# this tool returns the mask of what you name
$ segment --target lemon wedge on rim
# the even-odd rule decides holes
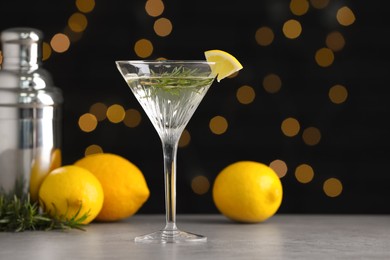
[[[207,61],[210,62],[215,62],[216,66],[213,68],[213,72],[217,75],[217,81],[219,82],[223,79],[242,69],[243,67],[239,61],[232,55],[224,51],[220,50],[209,50],[204,52]]]

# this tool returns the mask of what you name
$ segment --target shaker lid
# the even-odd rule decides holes
[[[43,34],[40,30],[32,28],[24,27],[16,27],[7,29],[1,32],[1,40],[3,49],[2,51],[3,61],[2,65],[3,69],[13,69],[15,70],[23,68],[28,69],[37,69],[41,61],[41,41]]]
[[[4,43],[13,43],[24,44],[22,43],[30,44],[35,42],[39,42],[42,37],[43,37],[43,33],[39,30],[34,28],[22,27],[17,27],[15,28],[10,28],[3,31],[2,30],[1,37],[1,41]]]
[[[3,59],[2,66],[0,72],[0,106],[5,105],[14,105],[16,104],[25,106],[30,105],[47,105],[60,103],[62,99],[60,91],[54,85],[50,73],[40,66],[41,60],[41,53],[42,49],[41,42],[43,34],[40,30],[26,27],[8,28],[0,33],[0,39],[3,47],[2,51]]]

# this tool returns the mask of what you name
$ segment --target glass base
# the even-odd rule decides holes
[[[207,241],[207,237],[200,235],[178,230],[161,230],[156,232],[155,232],[141,236],[139,236],[134,239],[136,243],[177,243],[198,242],[205,242]]]

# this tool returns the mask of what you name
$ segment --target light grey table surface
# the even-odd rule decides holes
[[[208,236],[208,241],[204,243],[188,244],[138,244],[133,241],[135,236],[156,231],[164,225],[165,219],[163,215],[140,215],[136,214],[124,221],[113,223],[93,223],[87,226],[85,231],[74,230],[66,231],[30,231],[18,233],[0,232],[0,259],[36,259],[40,260],[55,259],[185,259],[284,259],[390,259],[390,215],[281,215],[277,214],[263,223],[253,224],[240,224],[232,222],[221,215],[177,215],[177,221],[178,227],[183,230]]]

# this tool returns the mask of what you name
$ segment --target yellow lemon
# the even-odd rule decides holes
[[[99,180],[102,185],[104,192],[104,202],[103,207],[96,219],[100,221],[115,221],[129,217],[136,213],[147,200],[150,193],[145,179],[139,168],[123,157],[115,154],[105,153],[98,153],[96,154],[88,155],[75,162],[75,165],[85,168],[94,174]]]
[[[44,211],[51,215],[53,217],[57,217],[69,219],[73,217],[78,213],[76,219],[88,213],[88,217],[83,222],[83,224],[88,224],[96,217],[102,208],[104,199],[103,189],[98,179],[89,171],[81,167],[71,165],[67,165],[55,169],[49,173],[43,181],[39,190],[39,202]]]
[[[253,223],[261,222],[273,216],[281,205],[283,192],[281,181],[275,172],[268,166],[259,162],[249,161],[239,161],[228,166],[221,171],[217,176],[214,182],[212,191],[213,195],[213,199],[216,206],[221,213],[230,219],[238,222]]]
[[[36,157],[33,162],[30,177],[30,197],[32,202],[38,201],[38,195],[41,184],[45,178],[49,173],[51,171],[61,166],[62,162],[61,150],[57,148],[52,151],[53,152],[47,151],[51,154],[48,154],[41,150],[38,150]]]
[[[217,66],[213,67],[213,71],[217,76],[217,80],[218,82],[223,79],[242,69],[243,67],[239,61],[232,55],[231,54],[221,50],[209,50],[204,52],[207,61],[210,62],[215,62]]]

